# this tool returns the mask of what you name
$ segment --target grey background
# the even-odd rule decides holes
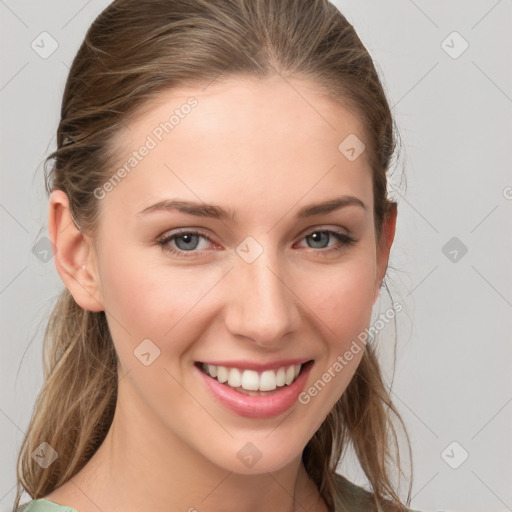
[[[512,464],[511,307],[512,184],[511,167],[511,0],[443,1],[336,1],[367,46],[381,72],[405,145],[389,188],[399,202],[399,221],[389,276],[394,298],[405,306],[398,318],[398,347],[392,396],[406,423],[412,444],[414,465],[413,508],[425,511],[512,511],[511,468]],[[46,2],[1,0],[1,50],[0,104],[2,110],[0,208],[1,242],[0,246],[1,368],[0,426],[1,430],[0,510],[10,511],[14,497],[16,456],[42,379],[41,347],[44,324],[53,302],[62,284],[44,244],[47,200],[42,179],[42,160],[54,147],[61,97],[69,66],[90,23],[109,2],[103,0]],[[393,332],[387,327],[378,341],[385,373],[391,375]],[[339,469],[356,483],[365,483],[361,472],[350,456]],[[45,59],[30,46],[39,44],[39,53],[51,49],[52,40],[41,32],[47,31],[59,47]],[[407,177],[407,189],[400,182],[401,168]],[[388,307],[380,302],[380,312]]]

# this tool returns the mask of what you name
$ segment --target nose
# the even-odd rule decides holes
[[[286,335],[296,331],[300,322],[300,314],[299,307],[300,301],[293,292],[293,283],[289,273],[285,272],[278,262],[276,258],[271,256],[268,251],[264,251],[254,262],[248,263],[242,260],[238,260],[231,274],[231,279],[228,285],[231,291],[231,301],[227,308],[225,316],[226,328],[234,336],[248,338],[261,347],[281,347]]]

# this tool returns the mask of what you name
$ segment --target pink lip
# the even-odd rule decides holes
[[[257,363],[252,360],[223,361],[201,361],[204,363],[216,366],[222,366],[230,368],[248,369],[260,372],[267,370],[277,370],[282,367],[287,367],[298,364],[304,364],[311,359],[302,359],[296,358],[294,359],[289,359],[277,361],[273,361],[266,363]]]
[[[227,385],[219,383],[217,380],[207,375],[203,372],[195,365],[194,366],[208,388],[218,402],[225,406],[238,415],[250,418],[268,418],[276,416],[283,413],[289,409],[298,401],[298,397],[304,387],[313,364],[306,365],[293,383],[289,386],[285,385],[269,395],[257,396],[246,395],[235,390]]]

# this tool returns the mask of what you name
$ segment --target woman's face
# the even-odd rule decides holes
[[[106,313],[120,363],[119,400],[130,404],[131,413],[211,463],[237,473],[257,473],[276,470],[295,460],[343,393],[361,360],[365,346],[357,338],[368,326],[389,251],[379,249],[374,231],[372,176],[364,148],[364,135],[357,119],[304,82],[273,77],[265,80],[232,80],[213,84],[205,89],[180,89],[164,93],[116,139],[122,155],[110,181],[96,191],[101,212],[95,244],[95,258],[87,263],[98,276],[97,300]],[[245,387],[277,387],[263,396],[250,396],[240,391],[241,381]],[[201,362],[218,366],[216,379],[201,372]],[[309,362],[290,386],[283,379],[295,377],[293,365]],[[341,199],[338,208],[311,207]],[[172,207],[171,201],[179,201],[183,208]]]

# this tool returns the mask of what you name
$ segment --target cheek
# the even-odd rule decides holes
[[[322,366],[329,367],[342,356],[349,355],[343,361],[343,378],[337,378],[335,387],[339,386],[338,391],[342,390],[348,383],[349,378],[356,370],[365,347],[363,335],[370,324],[374,300],[375,261],[369,252],[353,258],[344,265],[340,265],[331,275],[317,276],[308,280],[303,284],[304,288],[303,295],[308,298],[307,304],[316,319],[315,325],[323,331],[319,335],[323,337],[326,350],[326,358],[322,362]]]
[[[203,299],[222,276],[214,271],[201,273],[197,268],[182,266],[174,268],[160,263],[156,264],[147,257],[148,247],[131,251],[125,251],[121,257],[115,258],[104,257],[101,266],[101,279],[102,295],[112,335],[121,358],[123,353],[128,357],[143,339],[150,339],[159,347],[163,355],[171,349],[173,358],[186,350],[190,341],[201,322],[198,321],[202,311],[201,304],[209,301]],[[113,254],[106,246],[103,254]],[[127,364],[129,359],[124,358]]]
[[[375,279],[375,262],[373,258],[361,255],[355,257],[343,264],[333,268],[330,272],[313,274],[303,279],[301,295],[307,298],[307,305],[324,323],[330,333],[330,339],[335,335],[336,340],[342,341],[355,335],[361,330],[366,328],[371,317],[371,313],[374,301]]]
[[[373,306],[375,262],[370,256],[366,257],[362,256],[345,265],[341,265],[330,275],[316,275],[314,279],[304,281],[302,295],[308,298],[307,305],[314,325],[320,332],[315,333],[319,344],[324,348],[317,367],[308,387],[299,395],[299,402],[308,407],[312,415],[317,419],[311,430],[311,436],[329,413],[344,392],[355,374],[365,351],[365,344],[361,339],[369,325]]]

